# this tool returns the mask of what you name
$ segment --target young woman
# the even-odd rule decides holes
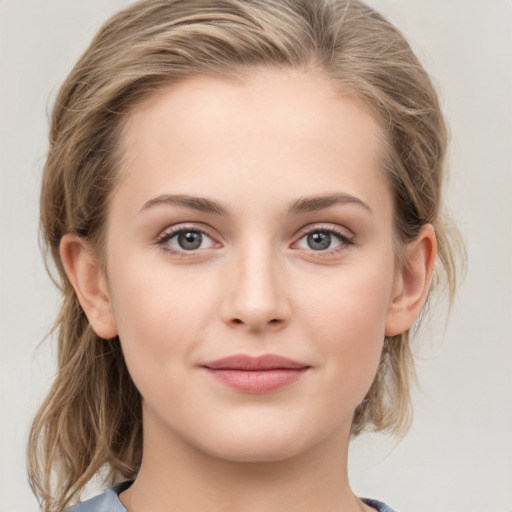
[[[29,465],[31,483],[45,510],[60,511],[77,499],[86,482],[99,473],[115,485],[94,499],[77,505],[76,512],[169,510],[194,511],[311,510],[322,512],[391,511],[386,504],[354,496],[347,477],[348,440],[366,429],[404,433],[409,422],[409,383],[414,373],[408,336],[433,288],[442,276],[454,291],[454,253],[441,202],[446,131],[433,85],[401,34],[377,13],[360,2],[341,0],[148,0],[132,5],[106,23],[64,83],[55,104],[42,192],[41,219],[45,241],[59,272],[64,301],[56,326],[59,338],[59,373],[35,421],[30,436]]]

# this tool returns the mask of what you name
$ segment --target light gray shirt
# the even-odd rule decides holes
[[[119,499],[119,494],[128,488],[132,483],[132,481],[125,481],[112,486],[101,494],[88,500],[77,504],[67,510],[67,512],[127,512]],[[376,509],[377,512],[396,512],[385,504],[379,501],[370,499],[362,499],[363,502]]]

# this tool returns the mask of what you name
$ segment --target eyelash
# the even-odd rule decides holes
[[[156,240],[156,245],[160,246],[165,252],[182,257],[196,256],[201,249],[191,250],[173,248],[167,243],[175,237],[181,234],[187,233],[198,233],[212,241],[213,244],[218,244],[204,229],[193,226],[181,226],[176,228],[172,228],[158,236]]]
[[[334,255],[346,250],[348,246],[354,245],[356,241],[355,236],[349,236],[346,232],[336,229],[331,226],[316,226],[312,228],[305,228],[301,231],[300,235],[292,245],[292,247],[296,245],[308,236],[317,233],[325,233],[338,239],[339,244],[332,249],[319,250],[307,249],[303,250],[320,257]],[[172,248],[168,245],[169,241],[181,234],[188,233],[198,233],[207,238],[214,244],[219,244],[205,230],[194,226],[181,226],[176,228],[172,228],[162,233],[156,240],[156,245],[160,246],[165,252],[182,257],[188,257],[197,255],[199,251],[207,249],[201,249],[189,250]]]
[[[339,243],[335,248],[322,250],[304,249],[310,253],[320,257],[327,257],[332,255],[336,255],[346,250],[348,246],[354,245],[356,243],[356,239],[354,235],[349,235],[344,231],[335,228],[331,226],[317,226],[304,228],[297,239],[292,246],[297,244],[308,236],[317,233],[322,233],[332,235],[338,239]]]

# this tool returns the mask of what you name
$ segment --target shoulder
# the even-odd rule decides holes
[[[395,512],[393,509],[384,503],[377,500],[371,499],[364,499],[363,497],[362,501],[366,504],[373,508],[378,512]]]
[[[130,486],[132,482],[130,481],[125,481],[112,486],[101,494],[95,497],[75,505],[65,510],[65,512],[126,512],[125,508],[119,500],[119,494]]]

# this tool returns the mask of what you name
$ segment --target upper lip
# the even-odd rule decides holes
[[[255,357],[243,354],[236,354],[201,365],[207,368],[219,370],[220,369],[253,371],[257,370],[294,369],[303,369],[310,366],[303,363],[286,357],[274,354],[267,354]]]

